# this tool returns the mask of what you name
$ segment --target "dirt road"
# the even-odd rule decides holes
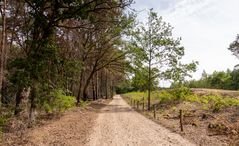
[[[163,127],[146,118],[138,113],[132,110],[130,106],[117,94],[109,105],[103,108],[97,120],[94,128],[90,136],[87,141],[87,146],[147,146],[159,146],[163,145],[164,146],[168,145],[173,146],[173,145],[178,146],[189,146],[194,145],[180,136],[171,132]]]

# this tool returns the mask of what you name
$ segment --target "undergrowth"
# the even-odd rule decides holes
[[[48,98],[42,101],[43,102],[43,106],[44,110],[48,113],[59,112],[63,112],[68,109],[74,106],[75,106],[76,100],[75,102],[75,97],[66,95],[64,91],[60,89],[57,89],[50,93],[49,97],[46,97]],[[50,101],[52,102],[49,102]]]
[[[0,108],[0,135],[1,135],[3,131],[3,127],[5,126],[8,121],[12,116],[11,112],[7,111],[2,108]]]
[[[153,91],[151,95],[152,99],[153,102],[153,100],[157,100],[161,103],[172,103],[180,101],[186,101],[192,103],[198,103],[202,105],[204,109],[210,109],[214,112],[218,112],[223,108],[233,106],[238,106],[239,104],[239,99],[234,98],[230,97],[224,97],[220,95],[210,95],[200,96],[193,93],[187,88],[185,87],[179,87],[181,88],[170,89],[172,90],[167,90]],[[124,95],[132,99],[137,101],[142,100],[142,98],[143,96],[146,102],[147,92],[131,92],[124,94]]]

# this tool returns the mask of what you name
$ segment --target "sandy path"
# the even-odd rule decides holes
[[[168,145],[173,146],[189,146],[194,145],[181,137],[181,136],[173,133],[161,126],[148,119],[136,112],[132,110],[130,106],[117,94],[109,105],[102,109],[102,111],[99,116],[96,123],[94,128],[90,136],[87,141],[87,145],[90,146],[137,146],[159,146],[163,145],[164,146]]]

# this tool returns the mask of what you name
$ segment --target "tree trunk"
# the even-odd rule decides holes
[[[22,96],[23,88],[19,88],[16,95],[15,102],[15,107],[14,114],[15,116],[19,116],[19,115],[21,111],[20,105],[23,97]]]
[[[149,29],[150,33],[149,31],[149,45],[148,43],[149,47],[148,45],[149,49],[149,55],[148,70],[148,74],[149,72],[148,77],[148,110],[150,110],[151,102],[151,67],[152,63],[151,65],[152,57],[152,45],[150,44],[152,44],[151,40],[152,42],[151,37],[151,21],[150,19]]]
[[[9,104],[9,99],[7,95],[7,82],[5,77],[3,77],[2,83],[2,87],[1,91],[2,95],[2,102],[1,100],[2,104],[8,105],[6,104]]]
[[[94,73],[94,69],[90,74],[86,81],[85,85],[83,89],[83,101],[86,101],[88,99],[87,90],[90,83],[90,81],[92,78],[95,72]]]
[[[72,96],[76,95],[74,93],[74,80],[72,80],[70,84],[71,97]]]
[[[148,110],[150,110],[151,103],[150,105],[151,99],[151,49],[150,52],[150,56],[149,63],[148,74],[149,72],[148,77]]]
[[[96,73],[96,85],[95,88],[96,86],[95,92],[96,90],[95,96],[96,94],[96,99],[98,99],[98,70]]]
[[[101,71],[100,78],[100,87],[99,91],[100,95],[100,98],[103,98],[103,71]]]
[[[95,90],[94,79],[94,75],[92,78],[92,88],[93,100],[96,100]]]
[[[0,57],[0,92],[2,88],[2,84],[4,75],[4,63],[6,47],[6,0],[4,0],[3,3],[3,10],[1,16],[2,14],[2,38],[1,42]],[[0,95],[0,99],[2,97],[1,93]]]
[[[84,71],[82,71],[80,77],[79,89],[78,90],[77,101],[76,105],[79,105],[80,103],[81,92],[82,88],[83,74]]]
[[[105,78],[106,76],[105,80],[106,78],[105,83],[105,89],[106,99],[108,99],[108,80],[107,71],[105,71]]]
[[[36,83],[33,83],[32,89],[31,91],[29,99],[30,97],[30,104],[29,119],[29,125],[30,127],[34,124],[36,116],[36,102],[35,104],[36,100],[35,102],[37,94],[37,90]]]

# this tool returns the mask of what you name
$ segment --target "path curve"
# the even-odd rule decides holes
[[[193,146],[193,144],[183,138],[179,135],[171,132],[165,128],[146,118],[140,114],[136,112],[118,95],[115,95],[111,103],[102,109],[91,134],[87,141],[87,146]]]

